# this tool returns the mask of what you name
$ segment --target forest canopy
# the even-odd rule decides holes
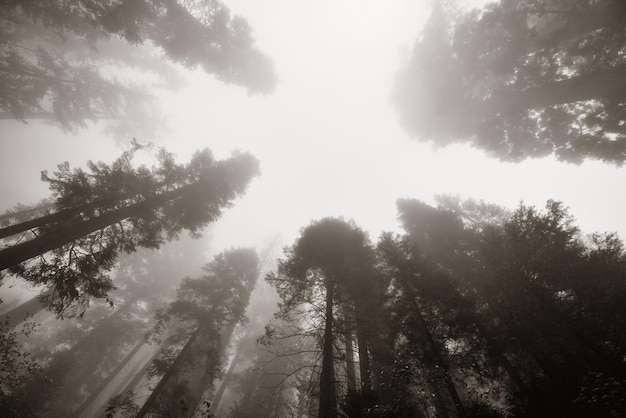
[[[624,60],[626,45],[626,4],[620,0],[583,1],[555,0],[504,0],[488,4],[484,9],[456,14],[436,3],[429,20],[415,44],[410,58],[398,72],[392,98],[402,125],[411,137],[441,145],[465,141],[499,159],[513,161],[554,155],[561,161],[579,163],[588,158],[621,165],[626,158],[626,64]]]
[[[45,286],[46,290],[41,297],[59,315],[74,315],[67,308],[76,308],[79,315],[83,312],[92,297],[107,298],[114,285],[106,273],[114,268],[119,252],[132,253],[139,248],[158,249],[164,242],[177,238],[184,229],[197,236],[201,229],[221,216],[223,208],[231,206],[234,199],[243,194],[252,178],[258,174],[259,162],[249,153],[236,153],[228,160],[216,161],[208,149],[195,153],[188,165],[176,163],[173,155],[162,149],[155,155],[158,165],[151,168],[132,165],[132,157],[142,147],[135,143],[135,147],[110,164],[88,162],[88,172],[80,168],[71,170],[68,163],[60,164],[52,176],[42,172],[42,180],[49,183],[54,203],[43,208],[42,214],[26,210],[29,219],[19,222],[22,211],[6,214],[18,221],[0,230],[1,237],[15,237],[15,242],[0,251],[0,270],[6,270],[32,283]]]
[[[159,88],[176,89],[185,81],[176,63],[188,69],[198,68],[221,81],[245,87],[251,93],[269,93],[275,88],[276,76],[271,60],[256,48],[250,25],[244,18],[233,15],[221,1],[166,0],[110,1],[38,1],[3,1],[0,7],[0,105],[1,117],[21,120],[38,119],[48,120],[68,131],[86,127],[88,121],[104,120],[110,122],[109,131],[117,136],[153,135],[158,131],[145,131],[159,121],[158,107],[155,98]]]

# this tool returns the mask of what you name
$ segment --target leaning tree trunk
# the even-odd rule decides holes
[[[136,418],[143,418],[153,407],[161,392],[169,380],[179,368],[182,361],[200,333],[202,327],[198,326],[192,335],[165,374],[161,379],[138,413]]]
[[[36,228],[40,228],[53,223],[68,221],[72,220],[78,214],[99,209],[105,206],[114,204],[122,199],[128,199],[137,198],[143,194],[139,192],[127,192],[121,193],[116,196],[108,196],[78,207],[68,208],[49,214],[8,226],[0,229],[0,238],[7,237]],[[56,204],[52,203],[42,207],[28,210],[23,213],[35,212],[43,210],[47,208],[54,208]],[[154,186],[155,187],[148,191],[154,193],[167,184],[165,181]],[[23,212],[19,212],[14,215],[22,214]],[[149,192],[145,190],[144,189],[143,193]]]
[[[79,418],[99,395],[126,366],[143,346],[146,343],[142,338],[118,365],[93,391],[88,398],[84,400],[82,404],[73,412],[72,417],[75,418]]]
[[[320,401],[318,418],[337,418],[337,404],[335,388],[334,373],[333,340],[333,281],[327,278],[325,281],[326,293],[326,312],[322,359],[322,368],[320,376]]]
[[[139,217],[145,212],[161,206],[166,203],[198,191],[201,187],[209,184],[208,180],[203,180],[148,198],[142,201],[101,215],[94,218],[77,223],[62,230],[57,230],[25,242],[0,251],[0,271],[47,252],[61,247],[89,234],[131,217]]]
[[[213,413],[217,412],[222,397],[226,389],[227,385],[232,378],[233,373],[236,366],[240,358],[243,351],[244,346],[243,342],[239,344],[234,356],[228,369],[215,395],[212,403],[210,409]]]
[[[4,223],[8,220],[22,218],[29,218],[34,214],[42,212],[48,209],[51,209],[55,207],[54,203],[43,203],[26,209],[15,211],[16,212],[7,211],[2,215],[0,215],[0,224]]]
[[[3,317],[2,322],[6,324],[10,327],[14,327],[26,320],[29,317],[33,316],[44,309],[45,305],[41,303],[39,296],[36,296],[11,310],[2,316]]]

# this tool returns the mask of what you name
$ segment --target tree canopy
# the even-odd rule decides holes
[[[45,285],[48,289],[42,296],[54,311],[61,313],[69,306],[77,306],[80,313],[91,297],[106,298],[114,285],[105,273],[114,267],[119,252],[133,253],[138,248],[158,248],[163,242],[174,239],[185,229],[196,236],[202,228],[219,217],[223,209],[232,205],[232,201],[243,193],[251,179],[258,173],[258,161],[250,154],[236,153],[229,160],[215,161],[209,149],[196,153],[187,165],[175,163],[174,156],[161,149],[157,157],[159,164],[151,169],[144,166],[134,167],[131,163],[132,152],[126,152],[112,164],[89,163],[89,172],[82,169],[71,170],[67,163],[59,165],[59,170],[51,177],[44,172],[41,179],[49,183],[55,202],[56,211],[23,223],[7,227],[13,233],[34,233],[31,239],[17,243],[0,251],[0,267],[33,283]]]
[[[190,69],[198,68],[224,82],[246,87],[250,93],[266,93],[273,90],[276,80],[272,61],[255,47],[251,27],[244,18],[232,15],[226,6],[218,0],[200,1],[153,0],[98,2],[81,0],[77,2],[7,1],[0,5],[2,20],[0,51],[0,108],[6,115],[23,121],[33,118],[48,119],[69,132],[86,125],[87,120],[117,120],[110,132],[135,136],[158,120],[152,92],[158,87],[175,88],[181,84],[177,69],[168,63],[179,64]],[[155,78],[159,81],[150,85],[142,80]],[[125,77],[112,75],[126,73]]]
[[[626,158],[626,132],[623,125],[626,95],[624,50],[626,43],[624,36],[626,8],[620,0],[587,1],[531,0],[522,1],[504,0],[490,4],[483,10],[473,10],[456,16],[438,5],[434,7],[430,20],[415,45],[410,58],[398,73],[393,95],[393,100],[403,126],[411,136],[443,145],[465,141],[500,159],[514,161],[554,154],[559,160],[578,163],[589,157],[620,165]]]

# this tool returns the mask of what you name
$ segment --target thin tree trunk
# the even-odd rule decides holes
[[[353,344],[354,342],[353,334],[355,327],[354,309],[352,305],[348,305],[347,309],[345,309],[344,318],[343,335],[344,335],[346,350],[346,364],[347,386],[349,391],[356,391],[356,379],[355,360]]]
[[[214,397],[213,403],[211,405],[211,412],[215,413],[218,409],[221,399],[226,389],[228,382],[231,378],[235,368],[240,358],[243,351],[244,345],[243,343],[240,343],[228,369],[219,387],[217,392]]]
[[[133,304],[139,297],[139,295],[136,295],[128,302],[121,308],[114,312],[106,318],[100,322],[101,323],[67,351],[67,355],[72,357],[85,348],[93,339],[99,335],[107,324],[109,324],[125,312],[127,312]]]
[[[325,281],[326,293],[326,311],[322,361],[322,368],[320,376],[320,400],[318,418],[337,418],[337,408],[334,377],[333,335],[333,281],[327,278]]]
[[[421,312],[421,309],[418,307],[416,301],[413,304],[413,313],[419,322],[428,344],[436,364],[441,369],[446,388],[453,402],[459,416],[461,417],[465,416],[463,404],[459,396],[451,376],[447,361],[443,356],[441,352],[441,349],[434,339],[428,327],[428,325]]]
[[[9,327],[14,327],[26,320],[29,316],[33,316],[37,313],[44,309],[45,305],[40,302],[39,295],[34,297],[3,315],[4,319],[3,321],[4,323],[8,322]]]
[[[91,233],[105,228],[130,217],[140,216],[147,211],[154,209],[166,203],[177,199],[187,194],[191,194],[201,187],[210,184],[206,179],[192,184],[148,198],[144,200],[85,221],[80,222],[61,230],[54,231],[47,234],[5,249],[0,251],[0,271],[16,265],[29,259],[61,247]]]
[[[367,390],[371,390],[370,362],[369,355],[369,349],[367,323],[361,304],[357,301],[355,304],[356,320],[357,340],[359,359],[359,365],[361,384],[361,388]]]
[[[14,219],[20,217],[25,217],[29,215],[43,211],[47,209],[51,209],[55,207],[54,203],[48,203],[15,212],[8,212],[0,216],[0,223],[8,219]]]
[[[85,211],[96,208],[101,205],[98,202],[78,208],[64,210],[12,225],[0,229],[0,238],[4,238],[36,228],[42,227],[50,223],[65,221],[69,220],[76,215]]]
[[[0,230],[0,238],[4,238],[10,236],[36,228],[40,228],[48,224],[72,220],[71,219],[75,216],[81,213],[98,209],[104,206],[114,204],[121,199],[127,199],[134,198],[142,194],[140,193],[127,193],[120,194],[114,198],[103,198],[82,206],[74,208],[70,208],[58,211],[53,213],[5,227]],[[154,189],[149,191],[156,192],[160,188],[168,184],[164,182],[156,185]],[[55,203],[52,203],[43,208],[55,207]]]
[[[199,325],[178,355],[173,363],[159,382],[136,416],[136,418],[144,418],[146,415],[154,405],[165,385],[180,366],[186,354],[190,349],[193,343],[200,333],[202,328]]]
[[[356,391],[356,380],[355,363],[353,345],[353,340],[352,335],[350,330],[344,334],[345,339],[346,351],[346,362],[347,382],[347,386],[349,391]]]
[[[143,339],[135,345],[135,346],[125,357],[111,373],[101,383],[81,405],[73,412],[72,417],[76,418],[80,417],[91,404],[110,383],[124,368],[132,359],[145,343]]]

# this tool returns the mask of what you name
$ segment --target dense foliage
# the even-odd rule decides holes
[[[105,273],[113,268],[120,252],[133,253],[139,248],[157,248],[165,242],[177,238],[181,231],[186,230],[195,235],[208,224],[216,220],[235,198],[243,193],[251,179],[258,171],[258,161],[249,154],[238,153],[228,160],[215,161],[209,149],[196,153],[188,164],[177,164],[172,155],[162,150],[157,155],[158,165],[152,168],[132,166],[132,152],[127,152],[110,165],[89,162],[87,171],[80,169],[70,170],[68,163],[59,165],[59,170],[50,177],[45,171],[41,178],[49,183],[55,203],[55,212],[6,228],[12,229],[11,234],[30,231],[33,235],[30,240],[16,243],[0,251],[0,267],[33,283],[45,285],[48,290],[41,296],[52,309],[61,314],[81,313],[92,297],[106,298],[115,285]],[[75,312],[68,312],[67,307],[76,308]]]
[[[406,231],[405,235],[383,234],[374,249],[363,237],[350,244],[337,238],[357,228],[331,218],[311,224],[280,264],[279,275],[270,277],[283,299],[280,318],[293,325],[269,328],[264,339],[284,347],[287,331],[298,338],[305,329],[319,341],[317,359],[309,370],[310,379],[319,380],[319,416],[338,416],[341,412],[354,417],[438,416],[460,417],[509,416],[622,416],[626,411],[626,399],[622,394],[626,384],[623,299],[626,294],[626,259],[622,242],[613,234],[595,234],[587,238],[582,237],[563,204],[550,200],[544,210],[522,205],[511,213],[491,205],[457,201],[447,198],[438,209],[411,199],[398,201],[400,219]],[[368,336],[345,346],[346,307],[369,295],[367,326],[351,328]],[[332,346],[331,372],[340,407],[323,413],[324,351]],[[355,388],[349,381],[355,377],[348,371],[351,363],[367,364],[367,368],[353,370],[361,384]],[[311,231],[323,224],[328,228],[313,241],[306,241]],[[328,271],[333,271],[333,300],[328,299]],[[355,290],[354,275],[368,279]],[[308,312],[304,315],[284,315],[288,312]],[[358,346],[358,360],[352,354]]]
[[[436,6],[429,22],[416,43],[410,59],[398,73],[393,99],[404,127],[414,137],[444,145],[456,142],[468,142],[500,159],[515,161],[554,154],[562,161],[577,162],[590,158],[621,164],[626,158],[626,133],[624,128],[626,89],[625,35],[626,7],[621,0],[584,1],[554,0],[504,0],[490,4],[483,10],[474,10],[456,16],[446,9]]]

